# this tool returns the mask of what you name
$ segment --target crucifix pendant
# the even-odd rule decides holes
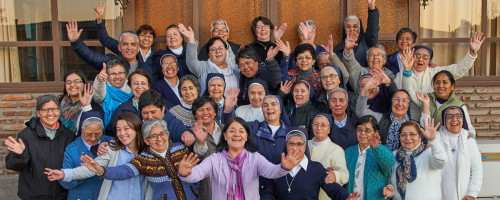
[[[291,192],[291,188],[289,186],[288,188],[288,192],[290,193]]]

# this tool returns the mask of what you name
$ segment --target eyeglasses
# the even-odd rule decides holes
[[[153,35],[149,35],[141,34],[137,36],[141,37],[145,37],[149,39],[153,39],[155,37]]]
[[[302,60],[307,59],[305,60],[310,60],[314,57],[310,56],[300,56],[296,58],[298,59],[296,60]]]
[[[212,52],[222,51],[225,50],[225,47],[221,46],[222,47],[214,48],[210,48],[209,51]]]
[[[270,25],[266,25],[262,26],[263,25],[258,25],[260,26],[256,26],[256,29],[262,29],[260,30],[265,29],[270,29]]]
[[[463,117],[464,116],[460,113],[456,113],[458,114],[447,114],[445,115],[446,119],[451,119],[455,118],[458,119],[462,119]]]
[[[92,137],[97,138],[102,136],[102,132],[98,132],[100,133],[82,133],[82,135],[84,135],[86,137]]]
[[[334,79],[339,75],[334,74],[330,74],[328,75],[321,76],[321,79],[325,79],[325,80],[329,78]]]
[[[394,101],[401,101],[405,103],[407,103],[411,101],[408,99],[403,99],[405,98],[402,99],[398,97],[396,97],[395,96]]]
[[[322,127],[320,128],[324,129],[328,127],[330,126],[327,124],[314,123],[313,126],[317,128]]]
[[[211,32],[220,33],[220,32],[224,33],[228,32],[228,29],[224,28],[225,29],[213,29],[213,31]]]
[[[382,54],[369,54],[369,58],[373,58],[384,57],[384,55]]]
[[[369,128],[365,129],[359,128],[356,130],[358,133],[363,133],[363,132],[367,134],[370,134],[374,132],[374,129],[367,129]]]
[[[168,66],[176,67],[177,65],[177,63],[175,62],[171,62],[173,63],[162,63],[161,66],[164,67],[170,67]]]
[[[406,137],[416,138],[419,134],[417,133],[411,132],[413,133],[401,133],[400,136],[401,138]]]
[[[160,135],[163,139],[167,134],[168,136],[168,132],[166,131],[162,131],[164,132],[160,132],[159,134],[154,134],[147,137],[147,139],[154,140],[158,140],[158,139]]]
[[[73,82],[75,85],[78,84],[83,83],[83,80],[77,79],[73,80],[68,80],[64,83],[67,85],[71,85]]]
[[[45,115],[46,114],[50,112],[54,113],[59,112],[59,108],[58,107],[54,107],[52,108],[44,108],[39,110],[39,112]]]
[[[125,72],[118,72],[114,73],[109,73],[110,76],[121,76],[125,74]]]
[[[416,59],[418,59],[422,58],[424,60],[428,60],[431,58],[427,55],[423,55],[418,53],[415,53],[414,55]]]
[[[295,143],[291,142],[287,142],[287,145],[292,146],[292,147],[295,146],[299,147],[304,145],[306,143],[302,142],[299,142]]]

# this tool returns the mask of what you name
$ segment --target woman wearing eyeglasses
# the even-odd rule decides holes
[[[5,159],[7,169],[19,171],[18,196],[22,199],[66,199],[67,191],[58,183],[49,181],[44,173],[44,168],[60,168],[63,162],[65,149],[75,138],[75,133],[66,128],[59,119],[60,111],[60,106],[59,101],[54,95],[49,94],[41,96],[37,101],[36,106],[36,116],[25,122],[26,127],[18,134],[17,140],[10,135],[4,144],[9,152]]]
[[[380,129],[381,143],[389,147],[393,151],[398,149],[400,145],[399,138],[399,129],[403,123],[410,119],[409,104],[410,106],[410,98],[408,92],[404,90],[397,90],[392,97],[391,112],[384,114],[379,122]]]
[[[387,146],[380,144],[380,138],[378,126],[376,119],[372,116],[369,115],[359,118],[356,131],[359,144],[350,147],[345,150],[347,167],[349,172],[349,181],[345,187],[346,187],[349,193],[358,192],[360,196],[360,199],[384,199],[382,192],[384,187],[387,185],[391,170],[395,162],[394,154],[391,151]]]
[[[433,85],[432,77],[439,72],[443,70],[447,70],[457,79],[461,78],[469,72],[469,70],[473,65],[477,57],[477,52],[479,51],[484,40],[483,33],[479,32],[475,32],[469,43],[470,49],[463,59],[458,63],[446,66],[430,68],[428,64],[432,61],[433,55],[433,51],[431,48],[424,46],[415,46],[414,49],[405,49],[401,55],[400,53],[400,58],[403,64],[404,68],[402,72],[398,73],[394,81],[399,89],[404,89],[408,91],[410,95],[412,103],[411,104],[411,115],[413,120],[419,120],[422,109],[422,105],[414,92],[419,91],[423,94],[435,91]]]
[[[322,93],[321,88],[321,80],[320,75],[313,67],[315,60],[315,49],[311,44],[307,43],[303,43],[296,47],[294,51],[295,51],[295,68],[288,71],[288,79],[294,82],[298,80],[306,80],[310,82],[313,87],[312,91],[314,91],[314,97],[318,97]],[[313,96],[310,97],[313,98]]]
[[[188,41],[186,55],[186,62],[189,69],[195,76],[197,76],[201,84],[202,94],[207,90],[206,79],[209,73],[220,73],[224,75],[225,83],[226,83],[225,88],[226,93],[231,88],[238,87],[240,74],[240,71],[237,65],[232,62],[227,62],[227,51],[228,45],[221,37],[214,37],[209,40],[206,45],[206,49],[209,53],[209,59],[206,61],[198,61],[198,51],[197,53],[198,43],[194,37],[194,33],[191,27],[186,28],[183,24],[179,24],[179,29],[180,31]]]
[[[235,63],[236,57],[237,54],[241,47],[241,44],[237,44],[232,42],[228,40],[230,34],[230,30],[226,21],[222,19],[217,19],[219,20],[212,21],[211,24],[211,30],[210,28],[211,37],[219,37],[225,41],[228,45],[227,46],[227,56],[226,60],[227,60],[232,63]],[[205,44],[206,45],[202,46],[199,52],[198,57],[199,60],[204,61],[208,60],[209,58],[207,47],[209,45]]]

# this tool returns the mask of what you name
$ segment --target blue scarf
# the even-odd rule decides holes
[[[388,131],[388,136],[386,142],[386,146],[387,146],[392,150],[390,151],[394,151],[398,149],[400,145],[399,136],[399,130],[402,124],[403,123],[409,120],[409,118],[407,114],[406,113],[402,120],[398,120],[394,118],[392,111],[390,114],[391,123],[392,122]]]
[[[123,103],[132,98],[133,94],[131,93],[127,93],[118,88],[111,86],[106,82],[106,95],[103,102],[104,118],[104,122],[105,126],[107,126],[115,109],[122,103]]]
[[[406,151],[401,145],[398,149],[396,155],[396,161],[400,163],[396,170],[396,177],[397,189],[403,200],[405,199],[405,195],[407,183],[413,182],[417,177],[417,171],[415,162],[414,158],[420,155],[425,149],[426,144],[423,142],[421,142],[418,147],[414,149],[412,153],[407,156]]]

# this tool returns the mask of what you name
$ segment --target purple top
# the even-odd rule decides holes
[[[222,153],[218,152],[209,156],[210,157],[204,159],[201,163],[192,168],[192,174],[186,177],[180,176],[181,180],[187,182],[192,183],[197,182],[205,178],[210,177],[212,193],[212,199],[226,199],[228,194],[230,173],[230,169]],[[281,164],[275,165],[270,162],[260,154],[256,152],[254,153],[248,152],[246,160],[244,162],[242,169],[242,176],[244,188],[244,195],[246,200],[260,199],[259,192],[259,175],[269,179],[276,179],[288,174],[289,171],[282,167]]]

